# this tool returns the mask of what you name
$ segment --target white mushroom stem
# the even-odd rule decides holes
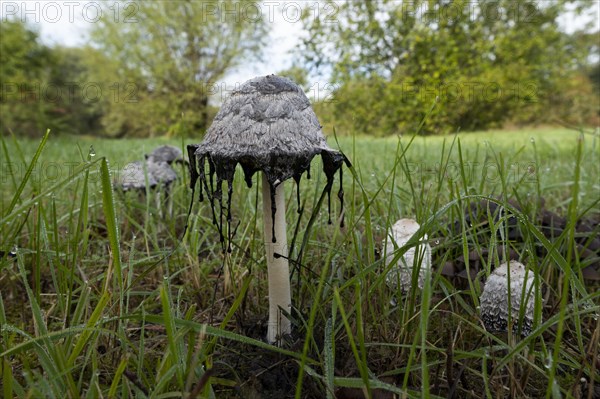
[[[262,183],[264,226],[264,238],[266,253],[268,276],[269,308],[269,316],[267,338],[268,342],[273,343],[277,341],[279,337],[291,333],[291,324],[281,311],[282,309],[289,313],[291,309],[291,298],[289,268],[287,257],[288,253],[285,214],[285,199],[283,183],[279,184],[275,190],[275,201],[276,207],[275,220],[272,220],[270,186],[265,174],[263,174]],[[276,242],[272,242],[273,222]],[[274,253],[283,255],[275,259]]]

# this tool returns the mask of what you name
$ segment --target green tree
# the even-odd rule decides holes
[[[118,95],[105,102],[105,113],[103,123],[108,134],[117,135],[152,136],[166,134],[202,134],[210,121],[209,97],[219,91],[215,83],[229,71],[249,58],[258,56],[265,42],[266,26],[254,3],[244,1],[232,3],[222,2],[201,2],[188,0],[175,2],[159,1],[125,2],[106,5],[106,16],[93,27],[92,38],[95,46],[103,52],[106,58],[112,60],[112,65],[100,64],[95,72],[95,79]]]
[[[0,132],[5,133],[10,130],[18,134],[33,136],[38,134],[50,126],[48,115],[51,107],[42,98],[41,93],[48,79],[52,63],[50,50],[39,42],[37,33],[19,21],[3,21],[0,27]]]
[[[383,0],[374,2],[329,2],[321,9],[329,11],[317,17],[311,12],[307,12],[304,21],[309,34],[302,44],[301,50],[307,62],[314,67],[325,67],[333,71],[332,80],[339,83],[333,108],[336,119],[346,123],[351,122],[353,129],[365,133],[376,131],[386,134],[416,129],[433,104],[437,103],[424,126],[425,133],[481,129],[499,125],[508,120],[539,121],[544,119],[547,107],[566,84],[575,78],[578,63],[586,56],[573,42],[572,37],[559,30],[557,20],[565,11],[569,1],[540,2],[505,0],[475,2],[464,0],[417,0],[409,2]]]
[[[75,134],[97,134],[100,129],[100,119],[101,113],[99,87],[89,80],[89,72],[86,64],[90,54],[97,51],[89,48],[47,47],[40,42],[37,32],[20,21],[9,20],[0,24],[0,132],[5,133],[12,130],[17,135],[38,136],[50,128],[54,133]]]
[[[304,91],[310,91],[310,88],[308,78],[308,71],[304,68],[296,64],[294,64],[289,68],[277,72],[276,75],[285,77],[290,79],[298,85],[303,88]]]
[[[111,94],[104,91],[100,84],[90,79],[90,72],[89,59],[100,56],[96,50],[89,47],[66,47],[58,46],[51,48],[53,65],[49,72],[48,83],[44,95],[44,101],[52,105],[51,110],[51,118],[58,131],[63,133],[76,134],[102,135],[101,119],[103,114],[103,97]],[[107,63],[106,59],[98,65]]]

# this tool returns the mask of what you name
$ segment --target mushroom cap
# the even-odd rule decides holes
[[[404,218],[399,220],[395,222],[390,233],[394,238],[406,239],[407,240],[419,230],[420,226],[416,221],[412,219],[408,219]]]
[[[221,212],[218,219],[222,219],[223,204],[222,183],[227,180],[228,187],[227,206],[227,225],[230,226],[232,185],[236,167],[240,163],[248,187],[252,187],[252,177],[258,170],[263,172],[270,187],[271,207],[271,219],[274,220],[276,211],[275,188],[284,181],[293,177],[297,185],[297,202],[300,210],[299,182],[304,171],[310,179],[310,164],[315,155],[321,155],[327,182],[325,188],[329,201],[335,173],[340,171],[340,189],[337,194],[343,206],[342,171],[341,167],[344,162],[350,167],[349,161],[342,153],[331,149],[326,143],[321,127],[308,99],[300,87],[287,78],[270,75],[248,80],[225,101],[201,143],[197,145],[188,145],[190,177],[190,186],[193,190],[199,177],[200,181],[199,199],[203,200],[203,189],[209,195],[214,223],[217,227],[224,243],[222,223],[217,220],[214,201],[219,200]],[[274,228],[271,236],[276,243]],[[205,174],[206,162],[210,169]],[[343,226],[343,209],[341,222]],[[216,174],[216,185],[213,179]]]
[[[427,271],[431,266],[431,246],[427,243],[423,243],[408,249],[391,268],[386,276],[386,284],[395,291],[400,283],[400,291],[405,292],[409,292],[412,284],[412,275],[414,267],[419,267],[418,279],[417,281],[419,290],[423,288]],[[399,248],[405,245],[415,233],[419,230],[420,226],[415,220],[409,219],[400,219],[392,227],[386,240],[385,246],[386,254],[385,263],[388,267],[395,257],[395,244]],[[423,240],[427,240],[427,235],[423,235]]]
[[[127,164],[123,169],[118,182],[124,191],[135,189],[144,189],[146,186],[146,173],[147,175],[147,180],[150,187],[155,187],[158,183],[149,168],[141,161],[136,161]]]
[[[164,145],[156,148],[149,154],[145,157],[153,162],[166,162],[169,164],[179,161],[180,162],[184,161],[182,150],[174,146],[168,145]]]
[[[146,162],[148,172],[157,182],[168,185],[177,179],[177,174],[173,169],[168,162],[162,161],[156,162],[150,161],[155,158],[148,158]]]
[[[533,322],[534,300],[533,288],[535,276],[532,271],[527,271],[524,265],[516,261],[512,261],[509,263],[503,263],[492,272],[486,282],[480,298],[480,310],[482,320],[486,329],[491,332],[506,332],[508,327],[508,276],[510,270],[510,293],[511,315],[513,326],[513,331],[517,334],[519,313],[522,305],[525,307],[521,333],[524,337],[530,334]],[[522,294],[526,303],[521,303]]]
[[[201,165],[207,157],[211,164],[215,165],[217,176],[220,180],[230,180],[238,163],[243,167],[247,184],[251,186],[251,178],[256,171],[263,171],[271,185],[275,186],[292,177],[299,179],[302,174],[309,169],[313,157],[320,153],[323,157],[325,172],[332,176],[345,159],[343,155],[328,146],[322,133],[320,125],[307,97],[300,87],[287,78],[271,75],[253,78],[246,82],[225,101],[206,134],[201,144],[196,146],[195,154]]]

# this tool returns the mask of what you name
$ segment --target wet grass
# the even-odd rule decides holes
[[[325,181],[318,159],[313,163],[312,179],[301,183],[302,212],[298,215],[294,184],[286,184],[288,233],[292,273],[293,333],[281,347],[265,343],[267,312],[267,280],[262,237],[262,206],[256,177],[249,190],[238,173],[233,194],[233,252],[224,255],[207,203],[194,200],[191,218],[187,218],[190,194],[186,172],[172,190],[173,214],[168,214],[164,192],[120,193],[111,183],[125,163],[138,159],[166,140],[105,140],[49,136],[43,143],[3,137],[1,155],[0,250],[7,252],[0,260],[0,343],[1,389],[5,397],[222,397],[259,398],[444,397],[467,398],[530,397],[597,397],[592,384],[599,386],[600,296],[597,282],[583,279],[582,269],[597,266],[600,254],[582,254],[600,234],[600,138],[597,134],[545,129],[532,131],[473,133],[442,137],[339,137],[339,146],[353,162],[353,169],[345,172],[345,225],[327,223],[327,201],[317,207]],[[497,245],[516,252],[520,260],[541,277],[535,287],[535,317],[532,335],[525,337],[487,333],[478,317],[478,298],[487,274],[504,258]],[[403,216],[418,219],[433,248],[434,268],[423,292],[395,293],[386,286],[382,242],[390,225]],[[444,276],[441,266],[462,256],[468,271],[470,252],[491,252],[470,279]],[[536,215],[545,209],[565,219],[565,227],[548,239]],[[484,221],[468,218],[468,208],[483,201],[503,206],[505,216],[484,215]],[[339,216],[341,204],[332,196],[332,215]],[[595,227],[584,235],[578,230],[583,221]],[[514,239],[507,233],[516,226],[520,234]],[[417,237],[395,256],[417,243]],[[16,257],[7,254],[14,246]]]

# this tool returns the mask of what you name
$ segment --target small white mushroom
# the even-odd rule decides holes
[[[386,283],[391,289],[396,290],[400,285],[400,289],[403,293],[410,291],[412,282],[413,269],[419,267],[417,281],[419,290],[423,288],[427,272],[431,267],[431,249],[428,243],[423,243],[407,250],[390,269],[386,277]],[[389,232],[385,245],[386,256],[385,263],[388,267],[396,256],[396,249],[403,247],[418,230],[420,226],[415,220],[409,219],[401,219],[394,224]],[[422,237],[422,242],[427,240],[426,234]]]
[[[508,328],[509,308],[508,302],[509,292],[509,285],[508,281],[510,276],[510,313],[513,332],[518,334],[519,316],[523,307],[523,317],[521,329],[521,334],[525,336],[529,335],[532,329],[535,294],[534,289],[535,274],[531,271],[527,271],[524,265],[516,261],[512,261],[508,263],[503,263],[492,272],[488,278],[480,298],[480,307],[481,317],[486,330],[493,332],[506,332]],[[522,297],[525,302],[521,303]]]

